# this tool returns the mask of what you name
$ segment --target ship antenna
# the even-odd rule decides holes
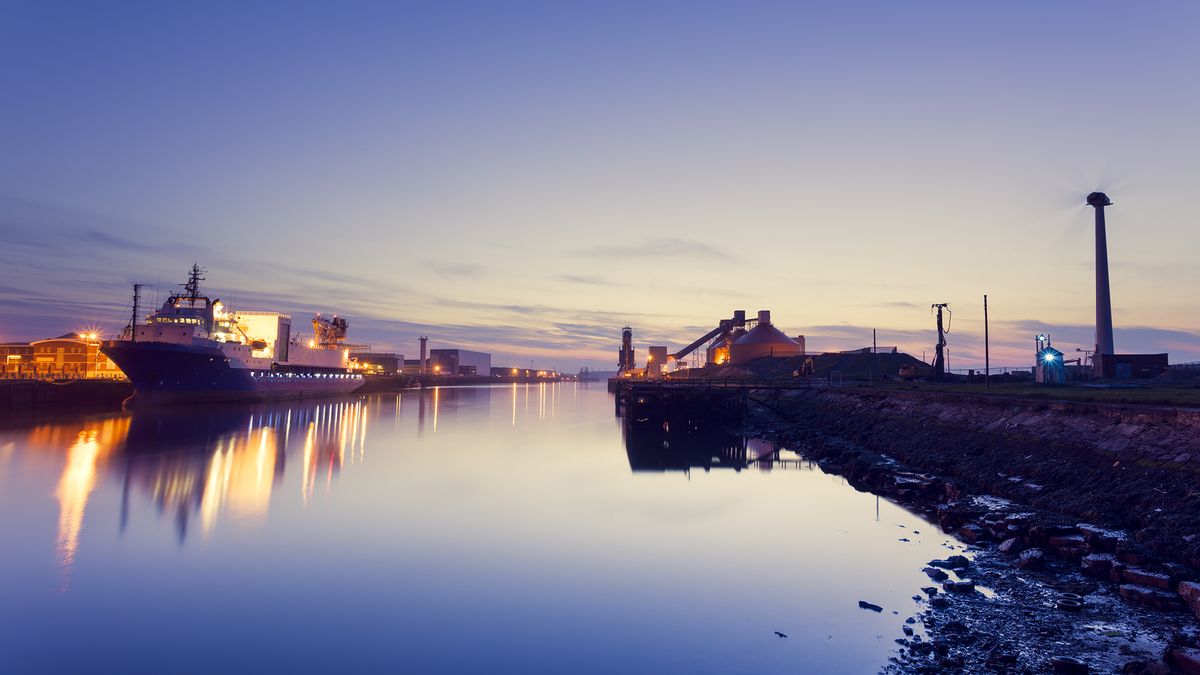
[[[194,263],[189,273],[188,282],[183,286],[190,304],[194,306],[196,299],[200,297],[200,281],[207,279],[203,275],[207,270],[198,265],[198,263]]]

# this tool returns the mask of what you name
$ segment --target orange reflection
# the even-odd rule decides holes
[[[56,547],[63,575],[63,582],[60,590],[66,590],[77,553],[87,505],[95,486],[100,461],[109,451],[113,444],[123,439],[128,427],[128,419],[109,419],[92,428],[86,428],[77,432],[74,441],[68,449],[66,462],[54,494],[59,504],[58,529]],[[58,434],[53,429],[60,432],[63,428],[41,427],[30,434],[34,443],[57,441]]]

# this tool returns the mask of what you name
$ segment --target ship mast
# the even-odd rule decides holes
[[[191,306],[195,306],[195,302],[200,296],[200,281],[207,279],[203,275],[207,270],[198,265],[198,263],[194,263],[190,271],[188,280],[184,287],[186,298]]]

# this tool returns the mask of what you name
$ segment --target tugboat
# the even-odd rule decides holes
[[[136,287],[133,318],[120,339],[104,341],[99,349],[119,366],[132,383],[135,392],[126,405],[320,397],[350,394],[363,386],[365,379],[349,367],[349,349],[342,345],[349,325],[344,318],[314,316],[311,340],[291,335],[291,316],[276,312],[232,312],[218,299],[211,299],[200,292],[205,270],[197,264],[192,266],[182,292],[172,293],[158,310],[144,322],[139,322]]]

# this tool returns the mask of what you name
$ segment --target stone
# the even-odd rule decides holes
[[[957,533],[959,538],[970,544],[977,543],[989,537],[988,533],[980,526],[974,523],[970,523],[960,527]]]
[[[1178,583],[1177,591],[1179,595],[1195,615],[1200,619],[1200,583],[1188,581]]]
[[[1166,660],[1178,670],[1186,675],[1200,675],[1200,650],[1189,648],[1174,648],[1167,652]]]
[[[1088,548],[1087,543],[1082,535],[1061,535],[1048,537],[1047,546],[1059,556],[1070,559],[1079,559],[1087,552]]]
[[[1035,548],[1025,550],[1021,553],[1016,563],[1018,567],[1025,569],[1041,569],[1044,565],[1044,553],[1041,549]]]
[[[1105,553],[1097,553],[1084,556],[1081,561],[1082,571],[1087,575],[1103,578],[1109,577],[1114,563],[1114,558],[1111,554]]]
[[[914,629],[907,625],[902,626],[902,630],[906,636],[910,636],[910,637],[914,635]]]
[[[936,559],[929,562],[928,564],[934,567],[938,567],[946,569],[955,569],[965,567],[969,565],[969,561],[965,556],[959,555],[952,555],[945,559]]]
[[[1108,530],[1089,524],[1077,524],[1076,528],[1084,537],[1091,552],[1114,552],[1117,546],[1125,538],[1122,533]]]
[[[951,592],[962,593],[971,592],[975,590],[975,581],[968,579],[964,579],[959,581],[946,581],[943,585],[944,589]]]
[[[949,575],[943,570],[933,567],[926,567],[921,570],[935,581],[942,581],[948,578]]]
[[[949,606],[949,600],[943,595],[932,596],[929,602],[932,607],[940,609]]]
[[[1133,584],[1121,584],[1118,589],[1120,596],[1128,602],[1164,611],[1179,611],[1184,609],[1183,603],[1177,595],[1157,589]]]
[[[926,595],[931,596],[937,595],[938,591],[937,587],[928,586],[930,587],[922,587],[921,589]]]
[[[1022,549],[1022,547],[1019,539],[1015,537],[1004,540],[999,546],[998,549],[1001,553],[1012,555],[1018,554]]]
[[[877,612],[881,612],[884,610],[881,606],[870,603],[866,601],[860,600],[857,605],[861,608],[866,609]]]
[[[1127,583],[1136,584],[1164,590],[1173,590],[1171,575],[1153,572],[1140,568],[1134,567],[1130,567],[1121,572],[1121,580]]]

